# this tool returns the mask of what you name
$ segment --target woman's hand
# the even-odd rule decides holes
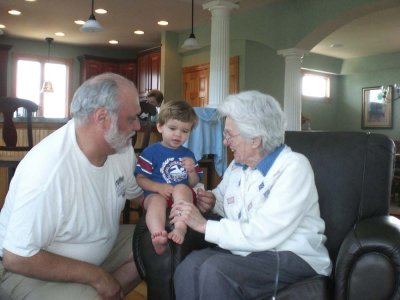
[[[200,211],[203,213],[210,211],[214,206],[216,201],[216,199],[214,195],[211,191],[206,191],[202,189],[198,189],[197,192],[197,200],[196,204]]]
[[[173,204],[170,214],[171,223],[173,224],[178,221],[183,221],[188,226],[194,230],[204,234],[205,232],[207,220],[203,217],[198,208],[191,203],[184,201],[178,201]]]

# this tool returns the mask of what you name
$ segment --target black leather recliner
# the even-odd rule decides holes
[[[327,246],[334,268],[331,277],[316,276],[287,287],[279,291],[276,299],[352,299],[367,300],[400,299],[400,220],[388,215],[395,149],[393,141],[382,134],[325,132],[287,132],[285,143],[297,152],[303,153],[310,161],[314,171],[321,213],[326,225]],[[154,253],[149,234],[143,218],[134,232],[133,246],[134,256],[141,276],[148,284],[148,300],[174,299],[173,274],[176,266],[191,250],[209,246],[204,240],[201,234],[189,230],[182,246],[169,242],[166,252],[160,256]]]

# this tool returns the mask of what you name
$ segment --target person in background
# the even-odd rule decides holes
[[[256,91],[249,91],[229,96],[218,108],[220,115],[225,118],[224,143],[233,151],[234,159],[225,172],[221,183],[212,191],[199,190],[197,200],[213,205],[213,212],[223,217],[218,221],[205,219],[194,205],[188,202],[180,201],[175,202],[170,213],[171,223],[184,222],[194,230],[205,234],[205,240],[218,246],[192,252],[178,265],[174,277],[176,296],[177,300],[198,299],[269,299],[276,295],[277,290],[301,280],[318,274],[329,275],[332,267],[326,246],[325,225],[320,215],[317,191],[311,166],[307,158],[301,154],[294,152],[284,144],[285,124],[285,117],[277,101],[272,97]]]
[[[37,144],[20,163],[12,180],[0,217],[0,288],[13,299],[39,299],[43,300],[86,299],[121,299],[140,282],[131,249],[131,240],[134,225],[118,225],[127,198],[142,202],[143,192],[136,182],[133,172],[136,161],[130,139],[140,127],[137,116],[140,112],[138,93],[132,82],[117,74],[105,73],[92,78],[82,84],[75,93],[71,105],[72,120]]]
[[[185,222],[176,222],[173,230],[168,235],[165,229],[166,213],[166,208],[171,206],[174,201],[182,201],[192,203],[197,196],[193,189],[199,182],[202,175],[202,170],[196,161],[192,151],[182,145],[188,138],[191,131],[196,122],[196,115],[192,107],[187,103],[183,101],[171,101],[163,105],[158,117],[157,125],[157,129],[162,136],[162,141],[149,146],[140,154],[135,172],[138,184],[145,190],[145,197],[143,205],[146,212],[146,223],[151,235],[153,245],[156,253],[160,254],[164,253],[167,244],[168,238],[179,244],[183,242],[187,228]]]
[[[147,94],[147,102],[157,108],[157,112],[159,112],[159,111],[164,99],[163,94],[161,91],[157,90],[150,90]]]

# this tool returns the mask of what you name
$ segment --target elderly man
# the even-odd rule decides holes
[[[120,299],[137,285],[140,280],[132,257],[130,240],[134,229],[133,225],[119,225],[120,214],[127,198],[140,201],[143,197],[132,173],[136,162],[130,139],[140,127],[137,116],[140,112],[138,93],[133,83],[117,74],[105,73],[88,80],[76,91],[71,106],[72,119],[64,126],[50,135],[33,148],[20,163],[12,180],[0,217],[0,288],[13,299]]]

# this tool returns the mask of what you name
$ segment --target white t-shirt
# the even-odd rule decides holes
[[[64,256],[100,265],[108,255],[115,241],[118,232],[120,215],[126,200],[138,197],[142,192],[133,175],[136,159],[132,147],[127,151],[121,154],[110,155],[102,167],[97,167],[91,164],[79,147],[76,140],[74,120],[71,120],[64,126],[47,137],[30,151],[18,166],[12,181],[0,217],[0,256],[4,248],[11,252],[21,256],[28,257],[35,255],[41,249]]]

